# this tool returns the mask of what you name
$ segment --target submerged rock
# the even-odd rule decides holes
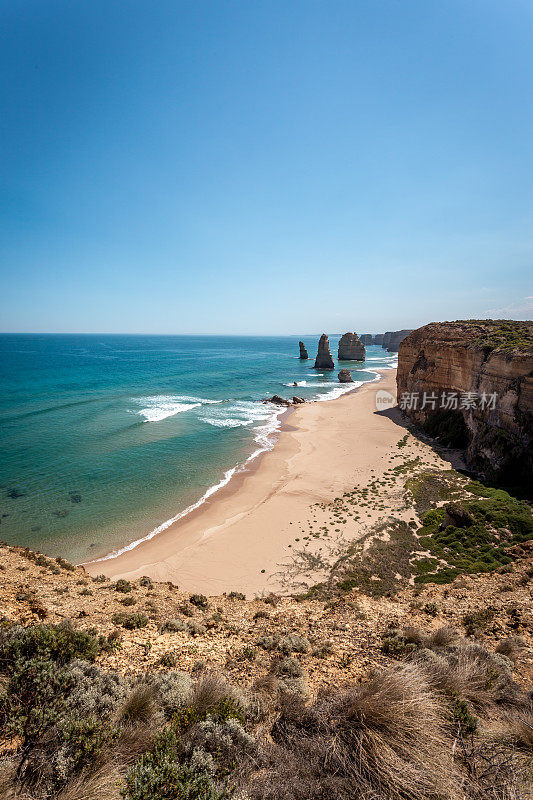
[[[308,353],[303,342],[299,340],[299,347],[300,351],[299,358],[303,360],[305,360],[309,358]]]
[[[344,383],[353,382],[352,375],[351,377],[351,372],[347,369],[341,369],[338,374],[338,378],[339,382]]]
[[[7,496],[12,499],[16,499],[25,496],[25,493],[16,488],[13,488],[9,490],[8,489]]]
[[[356,333],[347,332],[340,338],[338,349],[338,360],[347,360],[364,361],[366,353],[365,347],[359,338]]]
[[[314,366],[315,369],[334,369],[334,363],[331,355],[328,336],[325,333],[321,335],[319,342],[317,355]]]

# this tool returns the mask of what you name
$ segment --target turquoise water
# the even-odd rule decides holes
[[[0,402],[0,539],[80,562],[102,556],[148,535],[230,479],[235,467],[274,445],[280,412],[260,400],[277,393],[288,397],[295,393],[308,399],[330,399],[347,390],[336,381],[336,373],[315,372],[312,367],[319,337],[304,337],[311,358],[306,362],[299,361],[297,337],[221,337],[82,335],[0,335],[0,371],[2,391]],[[367,347],[367,362],[349,364],[356,382],[376,379],[371,369],[392,365],[396,357],[375,346]],[[334,354],[339,336],[330,336],[331,349]]]

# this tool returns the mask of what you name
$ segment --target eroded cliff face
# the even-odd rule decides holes
[[[514,483],[533,484],[533,322],[516,322],[484,320],[432,323],[414,331],[400,343],[397,378],[398,402],[411,420],[444,442],[465,448],[466,461],[472,469],[486,476]],[[452,397],[457,394],[457,404]]]

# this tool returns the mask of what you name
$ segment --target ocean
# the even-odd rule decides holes
[[[261,402],[274,394],[324,401],[332,399],[355,386],[339,384],[335,373],[313,370],[319,335],[303,337],[310,356],[308,361],[298,360],[298,337],[143,336],[139,335],[7,335],[0,335],[0,540],[33,548],[53,556],[61,555],[76,563],[107,556],[155,533],[212,496],[244,464],[275,445],[281,410]],[[365,362],[342,363],[350,368],[356,385],[376,379],[375,368],[395,366],[397,356],[370,345]],[[331,350],[335,358],[339,336],[330,336]]]

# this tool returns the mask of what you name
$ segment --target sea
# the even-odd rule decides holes
[[[339,384],[336,372],[313,370],[319,334],[302,337],[310,355],[308,362],[299,360],[298,337],[266,337],[0,334],[0,540],[31,548],[78,563],[109,557],[153,536],[206,501],[258,455],[275,446],[282,410],[262,400],[275,394],[327,402],[365,382],[377,380],[376,369],[395,366],[398,358],[377,346],[367,346],[365,362],[341,362],[352,371],[354,384]],[[331,335],[329,344],[335,358],[339,336]]]

